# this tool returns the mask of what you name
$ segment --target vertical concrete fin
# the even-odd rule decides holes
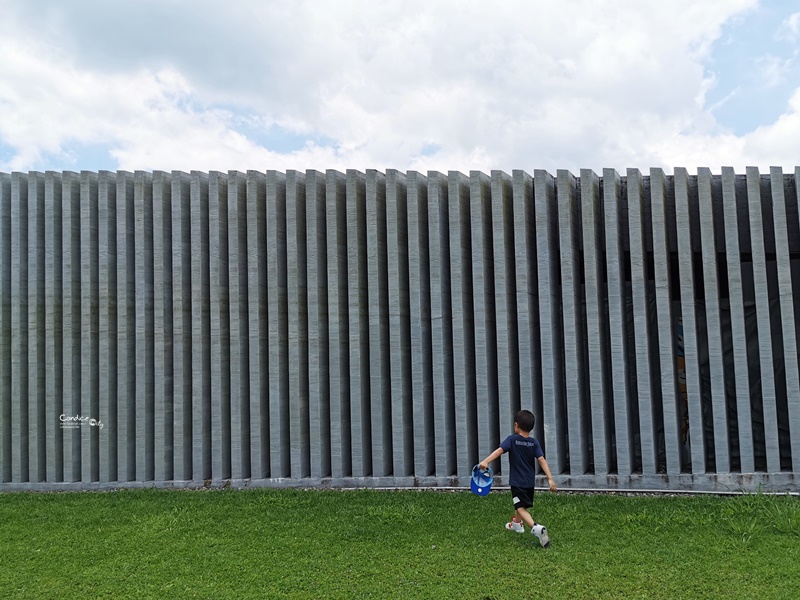
[[[331,439],[331,469],[333,478],[352,476],[352,452],[350,418],[351,403],[350,390],[348,286],[348,270],[346,196],[345,174],[329,169],[326,173],[326,210],[328,301],[329,352]]]
[[[689,177],[685,168],[676,168],[674,177],[676,221],[678,242],[678,257],[681,303],[681,324],[679,328],[679,373],[681,370],[680,359],[683,358],[683,379],[685,383],[685,395],[689,410],[688,439],[691,449],[692,473],[705,473],[705,446],[703,432],[701,377],[700,373],[698,328],[696,311],[695,278],[693,260],[692,217],[691,219]]]
[[[564,352],[566,421],[570,459],[570,474],[582,475],[589,471],[589,450],[588,441],[591,436],[590,420],[586,410],[586,372],[584,362],[586,342],[583,325],[583,297],[581,291],[581,246],[582,230],[580,192],[574,176],[568,170],[558,170],[556,180],[558,203],[559,248],[560,256],[562,320]]]
[[[249,170],[246,175],[246,204],[247,254],[249,362],[249,431],[250,475],[254,480],[268,477],[270,463],[269,367],[269,348],[267,274],[266,185],[266,175],[257,171]]]
[[[767,180],[761,178],[757,167],[747,167],[746,174],[747,197],[756,311],[758,327],[758,346],[761,376],[761,393],[766,451],[767,473],[775,473],[780,471],[780,460],[777,403],[771,329],[769,287],[767,277],[767,271],[765,223],[765,203],[762,193],[769,198],[766,187]]]
[[[543,415],[537,415],[543,422],[544,436],[543,445],[551,470],[556,474],[565,473],[568,469],[564,414],[564,398],[563,329],[560,322],[561,308],[561,297],[559,285],[560,269],[558,215],[557,201],[554,177],[544,170],[534,170],[534,196],[535,200],[538,273],[540,287],[539,309],[541,328],[542,375],[543,389]]]
[[[478,446],[474,316],[470,190],[469,181],[466,176],[456,171],[449,171],[448,176],[448,186],[451,290],[453,323],[454,408],[458,454],[456,473],[460,480],[467,481],[473,465],[482,457]]]
[[[730,472],[727,410],[725,392],[725,380],[723,352],[723,334],[720,316],[720,290],[718,274],[716,229],[715,224],[718,219],[715,210],[713,178],[709,169],[699,167],[697,180],[698,194],[698,204],[703,272],[703,284],[705,300],[705,314],[709,361],[710,387],[713,415],[713,426],[715,465],[716,472]]]
[[[290,393],[291,463],[291,475],[294,480],[310,476],[309,372],[307,260],[306,239],[307,201],[305,173],[296,171],[286,171],[286,202],[287,292],[289,387]]]
[[[412,364],[410,321],[411,302],[409,278],[409,218],[407,202],[407,175],[394,170],[386,170],[387,251],[388,271],[387,286],[389,305],[391,364],[393,447],[393,472],[396,477],[405,477],[414,474],[414,432]]]
[[[628,216],[628,231],[630,242],[631,270],[631,282],[633,301],[633,336],[635,347],[637,388],[634,395],[638,398],[642,469],[643,475],[654,475],[658,470],[658,446],[655,433],[661,425],[656,419],[656,404],[660,402],[659,386],[650,367],[651,361],[657,354],[657,345],[652,341],[655,335],[649,318],[651,299],[655,293],[648,274],[648,254],[646,241],[648,237],[648,224],[646,220],[646,207],[647,201],[644,190],[642,175],[638,169],[627,169]]]
[[[331,415],[330,392],[328,308],[328,275],[326,212],[326,185],[325,174],[310,169],[306,174],[305,200],[308,338],[308,379],[310,435],[310,476],[316,479],[331,476]]]
[[[391,415],[391,373],[389,335],[386,188],[386,175],[375,170],[367,170],[366,175],[366,238],[367,268],[366,279],[368,299],[369,375],[372,442],[373,476],[386,477],[392,475],[392,445],[393,441]]]
[[[664,423],[666,462],[667,473],[671,475],[680,473],[682,468],[682,451],[681,426],[679,412],[680,405],[676,366],[675,334],[672,304],[672,270],[670,260],[655,260],[656,309],[657,313],[659,353],[660,382]],[[661,168],[652,168],[650,174],[653,238],[654,256],[669,257],[670,253],[668,242],[668,190],[666,177]]]

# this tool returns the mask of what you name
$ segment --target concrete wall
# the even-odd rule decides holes
[[[401,172],[63,172],[0,173],[0,490],[222,485],[333,486],[467,486],[471,468],[510,432],[513,412],[526,407],[537,415],[536,431],[561,488],[713,490],[795,490],[800,464],[800,382],[797,351],[800,274],[799,168],[794,173],[722,170],[720,175],[701,168],[695,176],[680,168],[667,177],[661,169],[548,174]],[[507,466],[504,458],[496,466],[503,485]]]

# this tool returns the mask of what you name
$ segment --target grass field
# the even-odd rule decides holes
[[[144,490],[103,493],[0,494],[0,597],[5,598],[491,598],[800,598],[800,498],[759,495],[736,497],[631,497],[616,495],[537,494],[534,514],[551,532],[551,549],[540,548],[534,536],[506,531],[503,526],[511,511],[508,492],[497,491],[482,499],[467,492],[302,491],[292,490],[159,491]]]

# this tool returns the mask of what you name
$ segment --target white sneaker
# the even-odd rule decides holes
[[[524,533],[524,526],[520,522],[512,521],[505,524],[505,528],[509,530],[513,531],[517,533]]]
[[[531,531],[539,540],[542,547],[548,548],[550,544],[550,538],[547,531],[546,527],[537,524]]]

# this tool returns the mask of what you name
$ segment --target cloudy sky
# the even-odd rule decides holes
[[[737,167],[800,166],[800,2],[785,0],[423,0],[0,0],[0,170],[172,170],[323,169],[509,170],[651,167]]]

